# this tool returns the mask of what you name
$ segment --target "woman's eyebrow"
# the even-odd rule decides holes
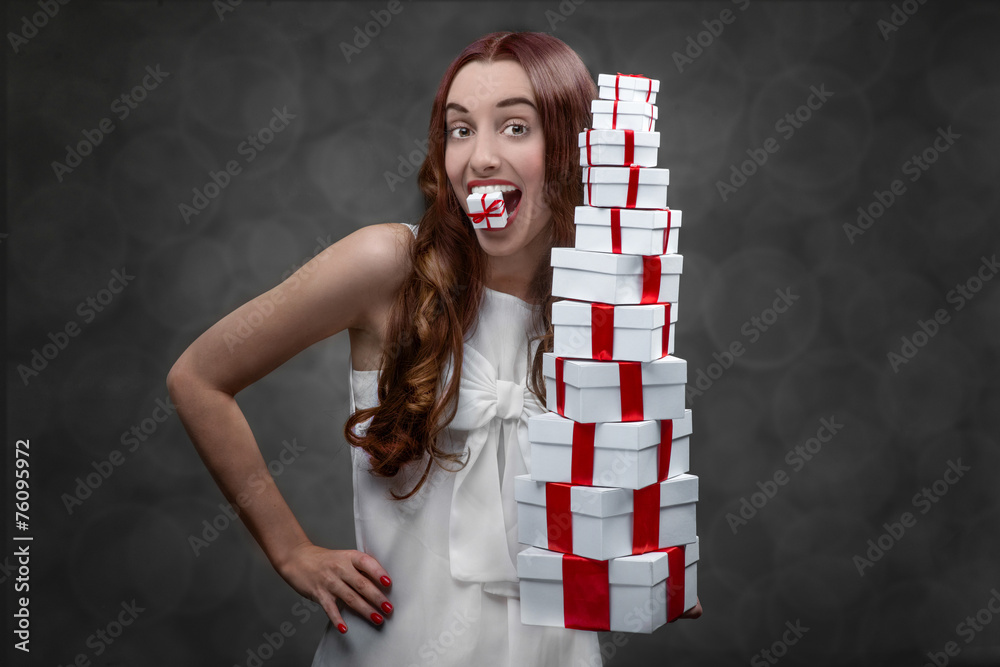
[[[512,97],[497,102],[496,107],[499,108],[504,108],[521,104],[527,105],[538,111],[535,105],[530,99],[523,97]],[[468,109],[456,102],[451,102],[446,105],[445,110],[453,110],[462,113],[469,113]]]
[[[534,103],[530,99],[523,97],[512,97],[499,101],[496,105],[497,108],[502,108],[512,106],[519,104],[525,104],[531,107],[537,111]]]

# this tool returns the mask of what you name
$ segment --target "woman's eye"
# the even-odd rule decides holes
[[[505,133],[512,136],[522,136],[526,134],[528,130],[527,126],[523,124],[518,123],[514,123],[507,126],[504,130]]]
[[[457,139],[466,138],[469,136],[470,132],[469,128],[464,126],[458,126],[448,130],[448,137]]]

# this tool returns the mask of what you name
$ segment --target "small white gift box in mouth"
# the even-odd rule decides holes
[[[511,223],[516,215],[522,196],[522,191],[513,184],[498,181],[492,182],[477,181],[470,183],[471,194],[467,198],[470,221],[475,229],[496,230],[505,228]]]

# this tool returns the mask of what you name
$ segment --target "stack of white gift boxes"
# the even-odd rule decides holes
[[[699,478],[688,473],[691,414],[684,406],[687,362],[672,355],[683,256],[676,254],[681,211],[667,209],[668,169],[656,169],[659,135],[655,130],[657,81],[637,75],[599,75],[599,99],[592,101],[593,128],[579,134],[585,205],[575,209],[575,248],[552,248],[552,296],[564,299],[553,303],[554,351],[543,356],[548,412],[529,420],[531,474],[515,478],[520,543],[531,546],[517,555],[523,624],[648,633],[693,607],[697,603],[696,569],[699,556],[695,516]]]

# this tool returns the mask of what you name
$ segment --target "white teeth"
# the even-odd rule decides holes
[[[476,186],[471,189],[472,194],[483,194],[497,192],[509,192],[519,189],[511,185],[486,185],[484,186]]]

